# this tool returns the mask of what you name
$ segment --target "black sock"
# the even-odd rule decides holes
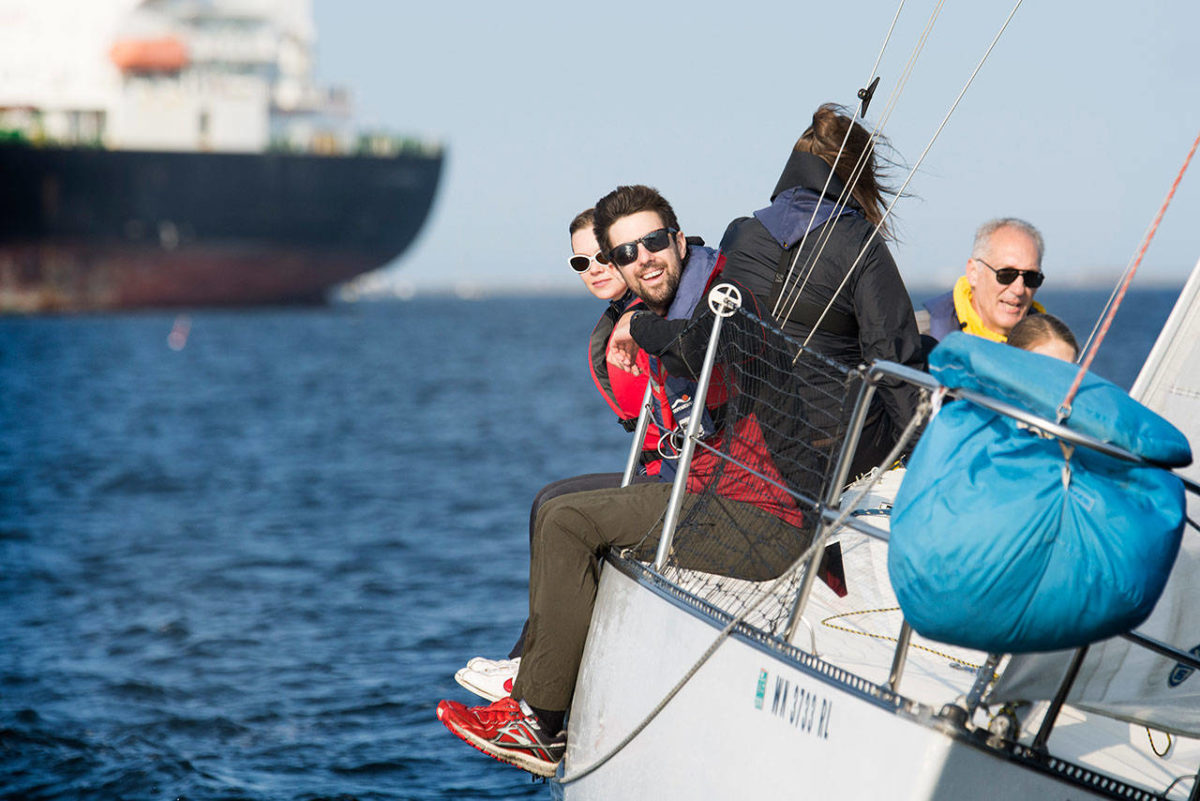
[[[545,710],[529,705],[536,716],[543,730],[552,736],[563,730],[565,719],[565,710]]]

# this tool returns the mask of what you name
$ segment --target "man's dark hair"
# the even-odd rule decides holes
[[[643,211],[652,211],[657,213],[666,227],[679,230],[679,224],[671,205],[656,189],[642,185],[619,186],[596,203],[594,222],[595,233],[602,252],[607,253],[615,246],[609,239],[609,230],[616,220]]]
[[[571,222],[569,228],[569,235],[573,236],[576,232],[585,228],[594,228],[595,211],[592,207],[579,213]]]

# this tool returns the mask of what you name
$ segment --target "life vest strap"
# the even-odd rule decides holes
[[[853,339],[857,339],[859,331],[857,320],[854,316],[831,308],[826,311],[824,306],[803,300],[797,300],[790,304],[790,310],[786,319],[780,324],[793,323],[803,325],[811,330],[815,328],[819,319],[822,332]],[[791,256],[796,246],[782,249],[772,287],[771,295],[768,306],[773,309],[777,304],[790,270]]]

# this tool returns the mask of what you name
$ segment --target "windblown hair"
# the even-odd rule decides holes
[[[1031,224],[1021,219],[1013,217],[991,219],[981,225],[976,231],[971,258],[987,258],[990,250],[990,238],[997,231],[1003,228],[1013,228],[1020,231],[1030,237],[1035,243],[1038,259],[1038,266],[1040,270],[1044,251],[1044,239],[1039,230]]]
[[[1022,349],[1028,350],[1046,341],[1059,340],[1070,346],[1078,357],[1079,347],[1074,335],[1066,324],[1055,316],[1044,313],[1035,313],[1026,316],[1013,327],[1007,336],[1007,343]]]
[[[585,228],[591,229],[594,226],[595,212],[594,208],[588,208],[577,215],[571,222],[569,228],[569,235],[573,236],[577,232]]]
[[[607,253],[615,246],[609,239],[609,230],[616,220],[643,211],[651,211],[658,214],[664,226],[678,230],[680,226],[671,205],[656,189],[642,185],[620,186],[599,200],[595,207],[594,227],[596,236],[602,252]]]
[[[845,112],[845,108],[831,102],[820,106],[813,115],[812,124],[795,143],[794,150],[816,155],[832,167],[835,173],[850,189],[852,197],[862,209],[868,221],[875,225],[880,225],[889,199],[897,193],[883,182],[884,174],[879,165],[894,166],[893,160],[877,152],[891,148],[888,141],[879,134],[872,143],[870,133]],[[890,236],[890,227],[885,220],[879,231],[885,236]],[[860,159],[866,163],[858,168]]]

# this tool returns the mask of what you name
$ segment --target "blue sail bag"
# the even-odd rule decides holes
[[[965,400],[948,403],[929,424],[913,454],[893,508],[888,566],[893,587],[907,620],[917,632],[932,639],[991,652],[1030,652],[1075,647],[1133,629],[1150,614],[1164,587],[1179,546],[1186,512],[1182,483],[1165,469],[1128,463],[1081,447],[1065,451],[1059,441]],[[966,335],[952,334],[931,356],[931,370],[944,384],[986,392],[1051,420],[1075,373],[1074,365]],[[1179,431],[1108,382],[1090,375],[1076,399],[1067,425],[1161,463],[1187,464],[1191,457],[1187,441]]]

